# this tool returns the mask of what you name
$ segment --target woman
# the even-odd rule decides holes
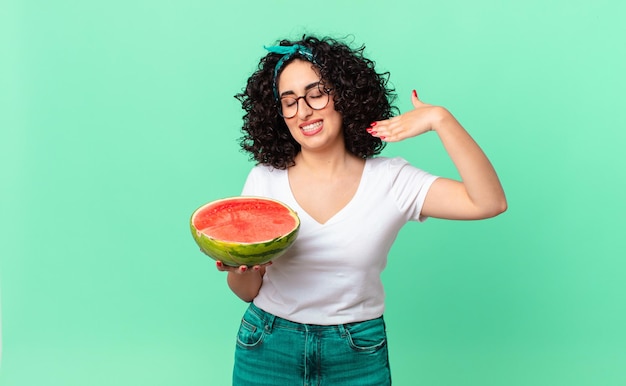
[[[298,212],[302,222],[299,237],[287,254],[264,266],[232,268],[217,261],[217,269],[228,272],[227,281],[233,292],[244,301],[251,303],[242,320],[238,334],[233,379],[234,385],[386,385],[391,383],[383,318],[384,296],[380,275],[386,264],[387,255],[400,228],[408,221],[423,221],[428,217],[452,219],[482,219],[497,215],[506,209],[506,199],[497,175],[483,152],[451,114],[444,108],[423,103],[414,90],[412,96],[413,110],[397,116],[391,103],[396,96],[387,84],[388,74],[376,73],[373,62],[363,57],[363,47],[354,50],[339,41],[305,36],[300,42],[282,41],[279,46],[270,47],[242,93],[237,95],[245,110],[242,147],[257,164],[250,173],[243,190],[244,195],[266,196],[281,200]],[[400,158],[377,157],[386,142],[397,142],[429,132],[435,131],[458,170],[461,181],[437,177],[412,166]]]

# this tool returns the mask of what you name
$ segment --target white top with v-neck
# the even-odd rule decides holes
[[[349,203],[323,224],[316,221],[299,206],[290,188],[287,171],[259,164],[252,169],[245,184],[242,195],[269,197],[282,201],[298,213],[301,223],[298,238],[290,249],[267,268],[259,293],[253,303],[264,310],[278,316],[295,322],[321,325],[342,324],[373,319],[381,316],[384,310],[384,292],[380,276],[387,263],[387,255],[401,227],[408,221],[425,221],[420,213],[427,191],[437,177],[412,166],[405,159],[380,157],[367,159],[357,191]]]

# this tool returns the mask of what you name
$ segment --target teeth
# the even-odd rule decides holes
[[[320,121],[309,125],[303,126],[302,129],[304,131],[311,131],[316,129],[322,126],[322,122]]]

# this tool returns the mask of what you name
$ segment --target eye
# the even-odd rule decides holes
[[[318,89],[313,89],[307,93],[307,97],[312,99],[316,99],[322,97],[323,95],[322,91]]]
[[[296,103],[296,99],[292,98],[282,98],[281,101],[282,106],[285,107],[291,107],[295,105]]]

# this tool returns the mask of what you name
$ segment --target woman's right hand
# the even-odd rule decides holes
[[[260,265],[255,265],[251,267],[244,265],[240,265],[239,267],[235,267],[226,265],[220,261],[217,261],[216,264],[217,270],[223,272],[231,272],[239,274],[243,274],[251,272],[259,272],[264,273],[266,267],[272,264],[271,261],[267,263]]]
[[[219,271],[228,272],[227,278],[227,282],[231,290],[241,299],[247,302],[251,302],[257,295],[263,282],[263,278],[266,268],[273,263],[271,262],[261,265],[257,265],[250,267],[243,265],[236,267],[227,266],[220,261],[216,261],[216,266]]]

